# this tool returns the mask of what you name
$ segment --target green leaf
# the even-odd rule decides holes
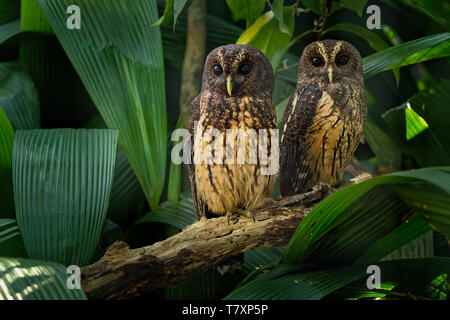
[[[167,25],[171,22],[173,21],[173,28],[174,30],[179,16],[182,12],[185,7],[189,6],[191,1],[189,0],[167,0],[166,3],[163,16],[156,22],[151,26],[158,26]]]
[[[120,147],[118,147],[114,173],[114,179],[109,203],[107,217],[120,224],[127,225],[131,222],[134,222],[139,210],[145,205],[145,196],[136,175],[132,169],[126,156]],[[85,127],[88,129],[106,129],[107,127],[100,115],[97,115],[92,118]]]
[[[18,131],[15,136],[13,147],[13,178],[17,220],[29,257],[36,259],[56,261],[66,265],[74,264],[82,266],[88,263],[98,242],[105,218],[112,184],[116,154],[118,132],[114,130],[56,129],[52,130],[38,130]]]
[[[156,22],[151,26],[162,26],[167,25],[172,21],[174,20],[174,14],[173,10],[174,0],[166,0],[166,4],[164,10],[163,16]]]
[[[0,281],[0,300],[88,300],[81,289],[68,289],[67,282],[69,275],[66,271],[65,267],[57,263],[27,259],[0,258],[0,274],[2,274]]]
[[[254,23],[257,18],[261,15],[264,10],[266,4],[266,0],[225,0],[232,13],[234,21],[244,19],[242,20],[246,20],[247,27]]]
[[[26,258],[27,256],[25,248],[15,219],[0,219],[0,257],[19,257]]]
[[[361,17],[365,6],[366,6],[367,0],[339,0],[342,5],[346,8],[355,12]]]
[[[192,196],[188,196],[188,194],[185,194],[180,201],[176,203],[171,201],[167,201],[162,203],[157,209],[147,214],[134,223],[136,224],[152,222],[156,222],[163,223],[182,229],[191,224],[197,222],[197,217],[193,205]]]
[[[428,223],[420,216],[413,216],[413,217],[376,242],[367,249],[364,254],[360,256],[356,262],[356,264],[364,264],[378,261],[385,257],[396,249],[401,245],[404,245],[430,231],[431,229]]]
[[[302,4],[307,8],[309,9],[314,13],[318,15],[322,14],[321,13],[323,0],[301,0]]]
[[[408,65],[442,57],[450,56],[450,52],[447,48],[450,40],[450,33],[444,33],[428,36],[400,44],[378,52],[366,57],[363,59],[364,77],[367,79],[380,72]],[[413,57],[416,53],[417,55]]]
[[[331,31],[343,31],[352,33],[358,36],[367,41],[367,42],[374,50],[378,51],[383,50],[389,48],[389,45],[380,37],[374,32],[355,24],[349,23],[343,23],[337,24],[332,26],[324,31],[325,34]]]
[[[290,242],[285,252],[284,261],[293,263],[312,262],[332,265],[336,264],[351,263],[360,257],[372,244],[386,236],[396,228],[400,226],[410,214],[410,207],[405,205],[405,195],[391,189],[400,185],[408,185],[411,190],[413,186],[420,185],[420,190],[434,188],[434,197],[441,202],[441,208],[435,210],[432,206],[415,212],[425,216],[428,222],[433,216],[437,219],[442,215],[447,218],[450,213],[450,205],[444,199],[449,199],[450,189],[450,167],[438,167],[399,172],[373,178],[345,188],[328,197],[316,206],[300,224]],[[418,203],[430,201],[429,195],[418,191],[413,194],[415,199]],[[439,232],[446,232],[446,220],[440,221]],[[447,208],[446,214],[441,211]]]
[[[239,44],[245,44],[253,46],[261,50],[266,56],[270,60],[278,49],[287,45],[292,35],[294,27],[294,17],[291,8],[284,8],[283,11],[284,21],[289,30],[288,34],[281,32],[281,31],[278,25],[278,21],[272,11],[268,11],[257,19],[254,24],[253,24],[242,33],[236,43]]]
[[[175,203],[179,201],[181,191],[182,175],[182,164],[176,164],[170,159],[170,168],[168,186],[167,195],[167,199]],[[176,129],[182,128],[183,124],[183,119],[181,115],[178,118],[176,125]],[[174,141],[173,146],[180,142]]]
[[[12,150],[14,134],[11,126],[2,108],[0,108],[0,186],[2,187],[0,193],[0,205],[1,209],[0,218],[14,217],[14,201],[12,183]]]
[[[288,34],[292,34],[293,33],[289,29],[284,22],[284,15],[283,10],[284,0],[273,0],[272,5],[271,3],[271,8],[275,16],[275,17],[278,21],[279,27],[281,32]]]
[[[53,31],[47,19],[39,5],[37,0],[23,0],[21,7],[21,31],[37,31],[49,34],[53,34]],[[67,17],[65,13],[68,6],[66,6],[61,15],[65,20]]]
[[[365,266],[349,266],[309,272],[297,273],[280,276],[274,276],[274,271],[267,273],[244,285],[240,286],[228,295],[225,300],[264,300],[268,299],[275,300],[290,300],[294,299],[301,300],[317,300],[322,298],[338,289],[367,275]]]
[[[19,20],[15,20],[8,23],[2,24],[0,26],[0,45],[1,45],[13,37],[20,33],[20,20],[18,19]]]
[[[40,115],[38,94],[34,85],[30,77],[17,62],[4,62],[0,64],[0,106],[5,112],[11,123],[14,130],[32,129],[36,129],[40,127]]]
[[[388,131],[384,130],[370,120],[369,115],[364,125],[364,136],[373,152],[377,155],[377,166],[384,168],[398,170],[401,168],[401,152],[398,147],[394,142]]]
[[[148,23],[157,19],[156,1],[146,0],[141,1],[127,0],[118,2],[109,0],[106,7],[104,1],[96,0],[57,1],[39,0],[40,5],[48,18],[59,40],[108,127],[120,131],[119,144],[126,155],[142,186],[147,199],[152,209],[157,208],[164,184],[166,165],[167,128],[164,71],[161,37],[159,27],[149,27]],[[65,15],[61,14],[70,3],[80,6],[81,12],[91,13],[83,16],[83,27],[75,32],[66,28]]]
[[[411,108],[409,104],[408,103],[405,109],[406,131],[406,140],[410,140],[425,130],[429,127],[425,120],[421,117]]]
[[[19,18],[20,12],[20,5],[21,5],[20,1],[13,0],[0,0],[0,25],[15,20]],[[23,2],[26,0],[22,1]]]
[[[244,264],[243,269],[248,273],[252,272],[252,271],[266,267],[271,265],[278,264],[282,256],[284,251],[284,247],[282,248],[270,248],[266,249],[254,250],[244,252]]]
[[[410,6],[423,13],[430,18],[434,20],[443,26],[446,30],[450,30],[450,21],[447,19],[450,15],[450,4],[446,1],[438,1],[416,0],[410,0],[406,1],[402,1],[404,2],[410,5]]]
[[[450,139],[447,133],[450,122],[450,111],[447,107],[447,102],[450,97],[450,81],[445,81],[432,86],[428,90],[419,92],[407,101],[408,102],[383,114],[382,117],[391,130],[391,136],[395,139],[397,144],[402,147],[423,167],[429,166],[450,165]],[[409,123],[406,117],[406,110],[409,106],[429,125],[429,128],[407,141],[407,124]]]

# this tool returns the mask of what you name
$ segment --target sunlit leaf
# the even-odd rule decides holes
[[[282,33],[278,25],[278,21],[272,11],[268,11],[260,17],[247,29],[242,34],[236,42],[238,44],[244,44],[251,45],[261,50],[266,56],[270,60],[278,48],[286,46],[291,38],[294,26],[294,17],[290,8],[284,8],[283,11],[285,24],[289,27],[289,34]]]
[[[407,108],[405,108],[406,131],[406,140],[410,140],[425,130],[429,127],[426,121],[421,117],[411,108],[409,104],[407,104]]]
[[[68,275],[66,268],[59,264],[53,262],[41,261],[26,259],[0,258],[0,273],[2,276],[0,279],[0,300],[85,300],[87,299],[84,293],[81,289],[69,289],[67,285]]]

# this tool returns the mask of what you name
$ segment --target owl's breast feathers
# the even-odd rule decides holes
[[[198,153],[202,157],[201,162],[190,166],[191,180],[197,212],[200,216],[217,215],[223,215],[234,209],[252,210],[262,201],[264,196],[272,192],[274,181],[274,176],[260,174],[262,165],[259,160],[257,148],[265,147],[270,156],[271,145],[269,129],[276,129],[276,118],[270,97],[255,97],[249,96],[235,97],[219,96],[207,91],[202,93],[196,100],[198,111],[191,119],[190,128],[191,134],[195,133],[193,153]],[[243,140],[244,150],[243,162],[239,162],[238,145],[238,135],[229,135],[229,133],[239,134],[239,130],[250,134],[253,128],[258,145],[250,145],[248,140]],[[263,145],[259,145],[259,129],[267,129],[267,138]],[[224,142],[218,142],[211,136],[220,132]],[[219,156],[214,160],[204,159],[205,155]],[[252,155],[256,155],[256,162],[251,160]],[[195,129],[194,121],[198,121]],[[214,133],[209,129],[218,130]],[[221,152],[217,152],[218,145]]]
[[[342,84],[334,84],[322,87],[312,83],[307,83],[299,85],[291,99],[285,112],[281,137],[280,180],[281,195],[297,194],[306,191],[320,182],[336,185],[341,181],[345,168],[349,162],[359,142],[366,113],[366,107],[364,87],[360,85]]]

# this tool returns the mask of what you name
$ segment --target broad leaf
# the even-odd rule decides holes
[[[358,1],[352,0],[339,0],[342,5],[346,8],[355,12],[361,17],[364,9],[366,5],[367,1],[368,0],[356,0]]]
[[[12,163],[12,150],[14,134],[11,125],[8,120],[4,111],[0,107],[0,184],[1,188],[0,193],[0,218],[10,217],[14,217],[14,203],[12,183],[12,173],[11,169]]]
[[[244,253],[244,264],[243,269],[249,273],[255,270],[272,265],[276,265],[280,260],[284,251],[284,247],[282,248],[272,248],[248,251]]]
[[[389,45],[380,37],[374,32],[355,24],[349,23],[343,23],[339,24],[332,25],[332,26],[325,30],[325,34],[332,31],[343,31],[352,33],[358,36],[367,41],[367,42],[374,50],[378,51],[383,50],[389,48]]]
[[[431,228],[427,222],[420,216],[413,216],[413,217],[384,237],[376,242],[367,249],[363,255],[359,257],[356,263],[361,264],[375,262],[385,257],[399,247],[399,245],[406,244],[431,230]]]
[[[292,35],[294,27],[294,17],[290,8],[284,8],[283,11],[284,22],[288,28],[289,32],[287,33],[283,33],[278,26],[278,22],[273,11],[268,11],[260,17],[248,28],[242,34],[236,42],[238,44],[245,44],[253,46],[261,50],[266,56],[270,60],[278,49],[287,45]]]
[[[450,4],[446,1],[438,1],[416,0],[403,0],[402,2],[409,4],[410,6],[423,13],[430,18],[434,20],[443,26],[446,30],[450,30],[450,23],[448,19],[450,15]]]
[[[38,0],[65,51],[69,57],[95,104],[109,128],[120,130],[119,143],[126,155],[142,186],[151,208],[157,208],[164,183],[166,164],[167,123],[166,118],[164,70],[161,37],[159,27],[149,27],[149,22],[157,19],[156,2],[151,0],[137,1],[131,0],[111,1],[89,0],[64,1]],[[83,27],[75,32],[66,28],[66,16],[61,14],[70,3],[80,6],[81,12],[91,13],[83,16]]]
[[[438,231],[447,235],[448,230],[447,219],[450,215],[450,204],[444,199],[449,199],[450,189],[450,167],[441,167],[392,173],[388,175],[379,176],[345,188],[327,198],[317,205],[300,224],[285,252],[284,260],[292,263],[311,262],[327,264],[347,264],[356,261],[372,244],[386,236],[396,228],[406,222],[411,213],[412,206],[405,205],[406,195],[390,188],[406,185],[417,188],[411,195],[415,200],[417,204],[428,203],[432,200],[439,201],[439,208],[424,206],[423,210],[415,210],[416,214],[421,214],[429,221],[440,221],[433,225]],[[433,197],[424,191],[431,188],[434,190]]]
[[[20,20],[16,20],[3,24],[0,25],[0,45],[1,45],[13,37],[20,33]]]
[[[321,13],[323,0],[301,0],[302,4],[307,8],[309,9],[314,13],[318,15],[322,14]]]
[[[290,274],[289,275],[277,276],[272,275],[273,271],[261,276],[250,282],[244,285],[240,286],[226,297],[227,300],[244,300],[253,299],[262,300],[267,299],[276,300],[290,300],[294,299],[303,300],[318,300],[340,288],[361,278],[367,275],[365,266],[350,266],[323,270]]]
[[[450,139],[447,132],[450,124],[450,111],[447,107],[447,103],[450,98],[450,81],[446,81],[433,86],[428,90],[419,92],[408,100],[408,102],[383,114],[383,118],[391,130],[391,135],[396,141],[398,145],[403,146],[422,167],[431,166],[450,165]],[[424,123],[420,122],[422,125],[413,132],[418,133],[411,138],[411,132],[413,125],[411,119],[408,120],[406,110],[410,107],[419,116],[424,120],[428,127],[423,131]],[[409,126],[410,138],[408,140],[408,128]]]
[[[426,121],[421,117],[407,104],[407,108],[405,108],[406,131],[406,140],[410,140],[425,130],[429,127]]]
[[[234,20],[242,20],[240,19],[246,20],[247,27],[251,25],[262,13],[264,9],[266,4],[266,0],[225,0],[232,13]]]
[[[163,202],[157,209],[147,214],[137,221],[135,224],[154,222],[164,223],[175,227],[179,229],[182,229],[191,224],[197,221],[197,217],[193,205],[192,196],[183,196],[183,198],[177,203],[170,201]]]
[[[2,276],[0,279],[0,300],[85,300],[87,299],[84,293],[81,289],[69,289],[67,286],[69,274],[66,272],[66,268],[59,264],[51,262],[26,259],[0,258],[0,273]]]
[[[55,129],[53,130],[38,130],[18,131],[15,136],[13,148],[13,177],[17,222],[30,258],[55,261],[68,265],[74,264],[82,266],[88,263],[98,242],[105,218],[111,190],[117,146],[117,130]]]
[[[35,129],[40,128],[40,115],[38,94],[35,87],[29,75],[22,68],[18,63],[12,62],[4,62],[0,64],[0,106],[5,112],[14,130]]]
[[[26,258],[27,256],[26,252],[16,221],[13,219],[0,219],[0,257],[19,257]]]
[[[0,0],[0,25],[14,20],[18,18],[19,18],[20,12],[20,1],[2,0]]]
[[[367,79],[380,72],[416,63],[438,58],[445,57],[450,55],[450,51],[446,49],[450,40],[450,33],[446,32],[446,33],[437,34],[403,43],[378,52],[366,57],[363,59],[364,77]]]
[[[114,172],[114,177],[108,210],[107,217],[115,222],[125,225],[134,222],[136,216],[145,203],[145,196],[136,175],[132,169],[126,156],[119,146],[118,149]],[[100,115],[96,115],[84,127],[88,129],[106,129],[107,127]]]
[[[272,5],[271,3],[271,8],[275,16],[275,17],[278,21],[279,27],[281,32],[288,34],[292,34],[292,33],[287,26],[284,21],[284,15],[283,10],[284,0],[273,0]]]

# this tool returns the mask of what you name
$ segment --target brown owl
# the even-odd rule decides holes
[[[284,114],[281,136],[280,165],[280,192],[284,196],[305,192],[320,182],[336,185],[341,182],[344,171],[358,145],[362,132],[367,110],[361,57],[357,49],[348,42],[335,40],[324,40],[311,43],[305,48],[299,62],[298,68],[297,85],[294,93],[291,97]]]
[[[258,141],[260,137],[259,129],[276,129],[277,123],[272,99],[273,83],[273,71],[270,63],[263,53],[251,46],[230,44],[216,48],[207,57],[204,68],[201,93],[191,104],[192,115],[188,126],[194,147],[191,154],[193,163],[189,165],[189,173],[196,211],[199,218],[227,215],[229,223],[230,215],[234,213],[254,217],[251,210],[258,206],[266,196],[271,194],[274,183],[274,175],[262,174],[261,170],[264,166],[258,157],[252,162],[249,156],[261,148],[266,148],[269,155],[271,150],[270,132],[264,136],[264,144],[254,144],[247,138],[241,141],[242,133],[249,132],[256,133],[257,137],[253,142]],[[218,161],[209,161],[204,159],[209,147],[214,150],[210,152]],[[243,159],[239,159],[239,147],[243,154]],[[223,139],[217,137],[217,133],[223,133]],[[202,158],[195,160],[199,153]],[[223,155],[221,161],[218,154]],[[215,147],[211,147],[213,140]],[[210,134],[215,130],[215,135]]]

